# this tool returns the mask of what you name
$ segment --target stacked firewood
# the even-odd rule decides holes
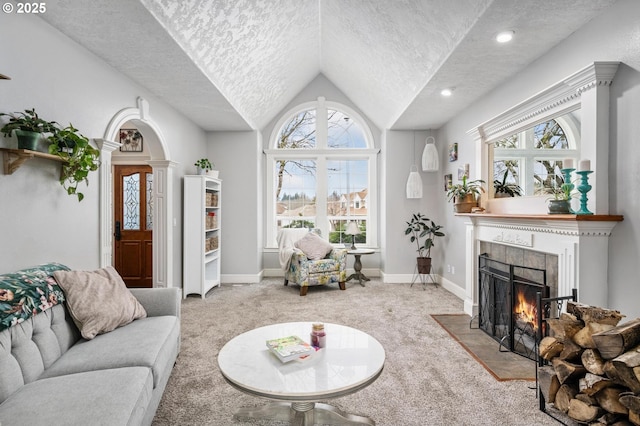
[[[539,388],[547,403],[552,403],[553,407],[580,423],[596,425],[640,425],[640,318],[624,323],[618,324],[624,316],[618,311],[599,308],[569,301],[566,311],[557,318],[546,320],[547,334],[539,343],[539,355],[549,364],[538,368]]]

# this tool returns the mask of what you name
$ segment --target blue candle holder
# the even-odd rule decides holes
[[[560,170],[564,177],[564,182],[563,186],[565,186],[569,188],[569,192],[573,191],[574,187],[575,187],[573,183],[571,181],[571,173],[576,169],[574,168],[565,168]],[[570,213],[574,214],[577,212],[574,212],[570,207]]]
[[[592,186],[588,184],[588,175],[594,172],[592,171],[577,171],[576,173],[580,176],[581,180],[577,188],[581,195],[580,200],[580,209],[574,214],[581,215],[591,215],[594,214],[587,209],[587,200],[588,202],[587,194],[592,188]]]

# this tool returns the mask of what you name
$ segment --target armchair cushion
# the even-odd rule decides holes
[[[327,254],[333,250],[333,246],[315,233],[307,233],[304,237],[296,242],[295,247],[303,251],[309,260],[319,260],[325,258]]]

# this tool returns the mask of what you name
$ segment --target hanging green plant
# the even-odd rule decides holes
[[[88,178],[89,172],[98,170],[100,164],[99,157],[101,152],[90,145],[90,140],[71,125],[61,129],[57,127],[53,134],[48,140],[52,143],[49,147],[49,153],[56,155],[64,160],[60,182],[69,195],[76,195],[79,201],[83,200],[84,194],[78,191],[78,185],[82,182],[89,183]]]

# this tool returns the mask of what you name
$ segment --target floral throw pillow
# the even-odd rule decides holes
[[[146,311],[129,290],[120,276],[112,266],[94,271],[58,271],[53,274],[65,294],[67,307],[76,325],[84,338],[88,340],[93,339],[96,335],[108,332],[127,324],[136,319],[146,317]]]
[[[64,301],[64,294],[52,276],[53,271],[70,269],[66,266],[58,263],[49,263],[5,274],[0,275],[0,331],[22,322],[34,315]]]

